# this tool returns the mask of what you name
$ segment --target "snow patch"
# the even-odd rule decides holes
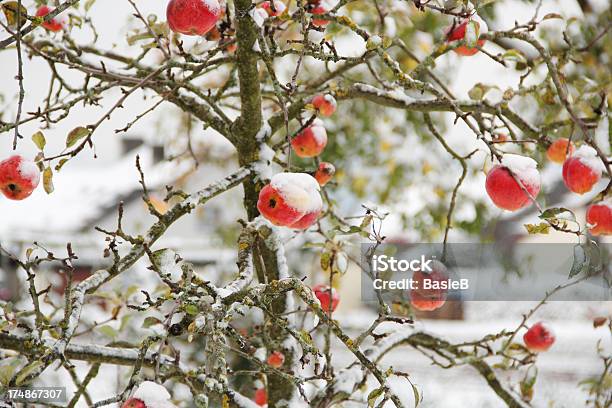
[[[341,370],[338,374],[336,378],[336,382],[333,388],[336,393],[344,393],[350,395],[352,394],[356,384],[360,382],[363,378],[363,373],[360,365],[356,364],[349,368]]]
[[[218,0],[201,0],[204,5],[214,14],[218,14],[220,12],[221,8],[220,4]]]
[[[40,172],[38,168],[35,163],[29,160],[22,158],[19,165],[19,173],[26,179],[30,181],[33,185],[37,185],[40,180]]]
[[[318,144],[323,144],[327,142],[327,135],[326,130],[324,126],[324,124],[321,120],[317,118],[313,122],[310,128],[312,132],[312,134],[314,138]],[[335,104],[335,100],[334,98],[334,102]]]
[[[587,145],[582,145],[575,151],[572,157],[575,157],[580,160],[580,162],[587,166],[596,173],[601,174],[604,169],[603,164],[599,158],[595,149]]]
[[[537,162],[529,157],[513,154],[505,154],[502,159],[501,164],[507,168],[521,180],[524,184],[534,186],[540,185],[540,175],[537,169]]]
[[[287,205],[305,214],[320,211],[323,205],[320,193],[320,188],[318,183],[315,178],[305,173],[278,173],[271,178],[271,185],[283,198]]]
[[[267,12],[261,8],[253,8],[249,13],[249,14],[255,23],[258,27],[262,27],[265,21],[265,20],[268,16]]]
[[[151,381],[142,382],[132,397],[141,400],[145,404],[147,408],[172,408],[176,406],[169,401],[171,397],[167,390],[161,385]]]

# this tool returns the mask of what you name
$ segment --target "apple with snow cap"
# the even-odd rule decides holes
[[[326,313],[330,313],[336,310],[340,300],[339,296],[335,288],[329,286],[324,284],[319,284],[312,288],[315,295],[319,301],[321,305],[321,307]]]
[[[565,138],[561,138],[554,141],[548,148],[546,154],[548,159],[553,162],[560,164],[563,164],[567,156],[571,156],[575,149],[574,145],[569,139]]]
[[[46,22],[41,23],[41,26],[47,30],[53,32],[57,32],[62,31],[63,25],[59,18],[55,17]],[[35,16],[38,17],[44,17],[54,10],[45,5],[41,5],[37,10]]]
[[[291,140],[291,146],[296,155],[303,158],[308,158],[318,156],[325,149],[327,142],[327,133],[322,121],[318,119],[315,119],[310,126],[307,127]]]
[[[526,347],[533,352],[543,352],[548,350],[552,346],[555,341],[555,335],[551,328],[545,322],[538,322],[529,328],[527,332],[524,334],[523,339]]]
[[[612,197],[598,203],[593,204],[587,209],[586,218],[587,223],[590,225],[589,230],[590,233],[595,236],[602,235],[612,235]]]
[[[563,165],[562,173],[564,182],[570,191],[580,194],[590,192],[594,185],[598,183],[601,178],[603,169],[603,165],[597,155],[597,152],[591,146],[583,145],[575,151],[575,153],[566,159]]]
[[[438,288],[438,284],[447,281],[449,277],[447,269],[445,265],[439,261],[433,260],[431,264],[431,271],[422,270],[414,272],[412,279],[415,283],[414,288],[410,290],[410,301],[412,306],[416,309],[422,311],[432,311],[441,307],[445,304],[448,290],[444,289]],[[426,281],[432,285],[425,285]]]
[[[0,191],[8,198],[12,200],[22,200],[30,196],[39,183],[40,179],[40,172],[35,163],[19,155],[14,155],[5,160],[0,163]]]
[[[121,408],[177,408],[171,401],[171,397],[167,390],[161,385],[151,381],[145,381],[140,384],[138,388],[130,398],[124,402]]]
[[[337,103],[334,97],[330,94],[321,94],[314,96],[311,102],[315,109],[323,116],[329,117],[336,111]]]
[[[332,163],[325,162],[321,162],[318,167],[314,175],[315,179],[316,179],[320,186],[325,186],[331,179],[335,173],[335,168]]]
[[[485,185],[487,193],[495,205],[499,208],[511,211],[515,211],[527,206],[531,203],[531,197],[535,199],[540,191],[541,184],[540,175],[537,169],[537,164],[533,159],[523,156],[511,154],[505,154],[500,165],[496,165],[488,172]],[[516,179],[518,179],[527,192],[519,184]]]
[[[479,52],[477,47],[481,47],[485,44],[485,40],[479,38],[488,31],[487,24],[479,16],[475,15],[457,23],[455,22],[445,30],[446,40],[451,45],[456,42],[463,41],[467,44],[452,49],[454,52],[462,56],[471,56]]]
[[[222,13],[222,7],[218,0],[171,0],[168,4],[166,12],[168,24],[170,29],[175,32],[187,35],[202,36],[212,29],[220,18]]]
[[[273,1],[274,11],[272,8],[272,1],[264,1],[260,6],[261,8],[267,12],[268,16],[272,17],[273,16],[278,16],[280,15],[285,11],[286,7],[285,3],[279,0],[275,0]]]
[[[305,229],[311,226],[317,219],[323,207],[319,184],[313,177],[305,173],[279,173],[272,177],[271,181],[260,192],[257,205],[259,212],[274,225],[283,226],[298,229]]]

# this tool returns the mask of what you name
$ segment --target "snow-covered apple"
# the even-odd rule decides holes
[[[446,301],[448,290],[441,283],[447,281],[449,278],[447,269],[444,264],[438,261],[433,261],[431,265],[431,271],[427,271],[423,270],[414,272],[412,279],[414,283],[414,288],[410,290],[410,301],[412,306],[416,309],[422,311],[433,311],[443,306]]]
[[[543,352],[548,350],[552,346],[555,341],[555,335],[551,328],[545,322],[538,322],[530,327],[524,335],[523,338],[525,345],[531,352]]]
[[[49,31],[58,32],[62,30],[63,25],[59,18],[55,17],[48,21],[41,24],[41,26]],[[54,10],[45,5],[41,5],[36,12],[36,17],[44,17]]]
[[[540,175],[537,169],[537,164],[533,159],[523,156],[511,154],[504,154],[501,164],[495,166],[488,172],[485,185],[487,193],[495,205],[500,208],[511,211],[516,211],[530,204],[531,200],[530,196],[535,199],[539,193],[541,184]],[[523,190],[513,175],[517,178],[529,194]]]
[[[470,18],[466,19],[459,22],[455,22],[445,30],[446,38],[447,43],[451,44],[455,42],[463,41],[467,44],[454,48],[453,51],[459,55],[464,56],[471,56],[479,52],[477,47],[481,47],[485,44],[485,40],[480,39],[480,35],[486,33],[488,30],[486,23],[476,15]]]
[[[321,162],[318,167],[316,171],[314,176],[321,187],[327,184],[335,174],[335,168],[332,163],[325,162]]]
[[[549,147],[546,152],[547,158],[551,161],[556,163],[563,164],[567,156],[571,156],[575,150],[574,146],[575,145],[566,138],[561,138],[554,141]]]
[[[320,303],[321,307],[324,311],[329,313],[335,311],[339,303],[340,299],[338,294],[335,288],[329,286],[324,284],[320,284],[313,287],[313,291]]]
[[[319,94],[314,96],[312,100],[312,104],[317,111],[323,116],[327,117],[332,115],[335,111],[337,106],[337,102],[333,96],[329,94]]]
[[[272,177],[271,181],[260,192],[257,207],[260,213],[267,219],[275,225],[299,229],[306,229],[314,223],[322,210],[322,202],[319,185],[315,178],[305,173],[279,173]]]
[[[594,185],[598,183],[601,178],[603,169],[603,165],[599,159],[595,150],[591,146],[583,145],[575,151],[575,153],[566,159],[563,165],[562,174],[565,185],[573,192],[580,194],[590,192]]]
[[[268,401],[267,392],[265,388],[258,388],[255,392],[254,399],[255,403],[260,406],[264,406],[267,405],[267,399]]]
[[[296,155],[303,158],[308,158],[318,156],[324,149],[327,143],[327,133],[322,121],[315,119],[312,124],[304,129],[296,136],[291,141],[291,146]]]
[[[151,381],[144,381],[139,386],[132,396],[124,402],[121,408],[175,408],[175,405],[171,401],[171,397],[167,390],[161,385]]]
[[[267,12],[268,16],[278,16],[282,14],[285,10],[286,8],[286,4],[279,0],[273,0],[274,10],[272,8],[272,1],[265,1],[259,6]]]
[[[195,35],[202,36],[212,29],[220,18],[222,13],[222,9],[218,0],[171,0],[168,4],[166,12],[168,24],[171,30],[175,32],[187,35]]]
[[[598,203],[593,204],[587,209],[586,218],[587,223],[590,225],[589,232],[593,235],[612,235],[612,197]]]
[[[278,351],[274,351],[268,356],[267,363],[272,367],[276,368],[280,368],[283,364],[285,360],[285,357],[283,353]]]
[[[30,196],[39,183],[40,179],[40,173],[38,168],[35,163],[19,155],[14,155],[5,160],[0,163],[0,191],[8,198],[14,200],[22,200]]]

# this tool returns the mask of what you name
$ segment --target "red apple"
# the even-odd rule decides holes
[[[590,205],[586,214],[586,220],[588,224],[592,225],[589,229],[590,233],[595,236],[600,235],[612,235],[612,198],[607,198],[609,199]]]
[[[271,1],[266,1],[261,4],[260,7],[266,11],[269,16],[278,16],[282,14],[285,10],[286,8],[286,4],[279,0],[274,0],[274,6],[275,10],[272,10]]]
[[[568,189],[575,193],[582,194],[589,192],[593,187],[601,178],[603,165],[599,159],[595,150],[589,146],[583,145],[571,156],[566,159],[563,165],[562,173],[564,182]]]
[[[310,175],[303,173],[279,173],[272,178],[271,182],[260,191],[257,207],[260,213],[271,222],[276,225],[299,229],[305,229],[311,226],[317,219],[322,209],[322,202],[317,181]]]
[[[546,152],[547,158],[551,161],[556,163],[563,164],[566,159],[567,155],[571,156],[575,149],[573,144],[566,138],[561,138],[554,141],[549,147]],[[569,151],[568,148],[568,143],[569,145]]]
[[[412,279],[415,284],[415,288],[410,290],[410,302],[415,309],[422,311],[432,311],[441,307],[445,304],[448,290],[444,289],[438,287],[441,283],[449,279],[447,269],[441,262],[433,261],[431,265],[431,271],[422,270],[414,272]],[[427,284],[433,287],[426,286]]]
[[[129,398],[129,399],[125,401],[121,407],[122,408],[147,408],[145,404],[142,400],[135,398]]]
[[[510,154],[505,154],[501,165],[496,165],[488,172],[486,180],[486,190],[489,196],[495,205],[500,208],[511,211],[515,211],[527,206],[531,203],[531,199],[512,176],[511,171],[535,200],[540,190],[540,177],[537,167],[537,163],[532,159],[522,156]]]
[[[486,25],[483,20],[478,21],[474,18],[470,18],[454,24],[446,29],[446,42],[451,43],[457,41],[463,41],[476,43],[478,47],[482,47],[485,43],[485,40],[479,39],[480,34],[486,32]],[[457,54],[463,56],[472,56],[478,52],[478,48],[473,46],[466,45],[462,45],[452,50]]]
[[[39,183],[40,179],[40,173],[38,168],[35,163],[18,155],[14,155],[5,160],[0,163],[0,191],[8,198],[14,200],[22,200],[30,196]]]
[[[314,96],[312,100],[312,104],[317,111],[323,116],[327,117],[332,115],[335,111],[337,106],[337,102],[333,96],[329,94],[320,94],[315,96]]]
[[[303,158],[308,158],[318,156],[324,149],[327,143],[327,135],[326,130],[321,121],[317,119],[315,119],[312,124],[303,130],[295,137],[291,141],[292,148],[296,155]]]
[[[538,322],[529,328],[527,332],[524,334],[523,339],[526,346],[530,351],[535,352],[543,352],[548,350],[552,346],[555,341],[555,336],[551,328],[543,322]]]
[[[336,290],[332,287],[323,284],[319,284],[314,287],[313,288],[314,293],[317,298],[321,304],[321,308],[328,313],[335,311],[338,305],[340,300]]]
[[[258,388],[255,392],[254,399],[255,403],[260,406],[264,406],[267,405],[267,392],[265,388]]]
[[[170,0],[166,11],[168,24],[171,30],[175,32],[187,35],[197,35],[202,36],[212,29],[220,18],[222,13],[221,5],[218,0]]]
[[[320,15],[325,14],[329,12],[331,8],[329,6],[324,0],[320,1],[315,1],[309,4],[311,5],[310,13],[314,15]],[[329,24],[330,21],[324,19],[320,19],[312,18],[312,24],[317,27],[324,27]]]
[[[50,31],[54,32],[58,32],[62,30],[63,26],[61,22],[58,18],[53,18],[47,22],[42,22],[41,26]],[[54,10],[45,5],[41,5],[37,10],[35,15],[42,18]]]
[[[315,173],[314,177],[318,182],[321,187],[327,184],[335,174],[335,168],[332,163],[325,162],[321,162],[318,167]]]
[[[267,363],[272,367],[276,368],[280,368],[283,364],[285,360],[285,357],[283,353],[278,351],[274,351],[268,356]]]

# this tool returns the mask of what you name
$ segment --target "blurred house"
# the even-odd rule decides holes
[[[134,236],[144,233],[155,221],[142,199],[143,191],[139,181],[140,177],[135,164],[138,156],[153,205],[162,213],[172,206],[164,201],[167,184],[188,192],[194,192],[221,178],[232,170],[220,168],[218,163],[201,163],[198,167],[191,158],[167,160],[163,145],[155,144],[133,136],[121,139],[121,155],[116,161],[100,165],[90,159],[87,166],[71,166],[70,162],[54,177],[55,191],[48,196],[40,186],[28,199],[21,201],[0,200],[0,243],[5,250],[23,259],[26,249],[37,243],[58,257],[67,256],[66,244],[70,243],[78,258],[75,262],[74,279],[80,281],[107,264],[108,258],[104,258],[105,235],[94,227],[99,227],[112,232],[117,226],[119,202],[123,203],[124,214],[122,224],[123,231]],[[232,223],[240,209],[241,191],[234,190],[226,193],[224,201],[212,200],[205,210],[198,208],[189,216],[176,222],[156,245],[156,249],[163,248],[180,249],[180,255],[197,268],[233,259],[234,252],[212,233],[225,226],[224,220]],[[10,260],[6,254],[0,254],[0,298],[10,298],[17,295],[16,263]],[[51,273],[47,278],[56,290],[62,292],[66,279],[64,273]],[[41,270],[47,270],[47,264],[42,263]]]

